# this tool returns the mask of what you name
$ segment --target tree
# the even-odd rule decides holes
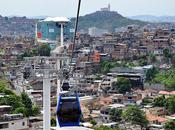
[[[170,53],[169,49],[165,48],[163,51],[163,56],[167,59],[171,57],[171,53]]]
[[[175,67],[175,55],[174,53],[171,59],[171,61],[174,67]]]
[[[34,105],[33,107],[32,105],[32,116],[36,116],[40,114],[40,108],[38,106]]]
[[[16,108],[14,112],[15,114],[19,114],[20,113],[24,115],[26,118],[27,114],[27,111],[25,107],[18,107],[20,108]]]
[[[155,63],[157,60],[155,54],[151,53],[149,56],[150,61],[151,63]]]
[[[140,66],[143,66],[148,65],[148,58],[147,60],[148,57],[144,55],[141,55],[139,58],[138,62]]]
[[[100,63],[101,73],[106,74],[108,73],[111,68],[111,66],[110,62],[106,61],[103,61]]]
[[[160,97],[156,97],[153,102],[153,105],[159,107],[164,107],[165,106],[165,102],[166,102],[165,96],[158,96]]]
[[[123,112],[122,116],[124,120],[131,123],[136,125],[140,125],[142,128],[147,126],[148,124],[148,120],[146,118],[145,113],[136,106],[130,106]]]
[[[169,61],[172,57],[172,55],[169,49],[167,48],[166,47],[163,51],[163,54],[165,61],[169,63]]]
[[[175,121],[172,120],[172,121],[167,122],[164,127],[165,129],[166,130],[175,130]]]
[[[51,126],[54,127],[56,126],[56,118],[55,117],[51,117]]]
[[[148,65],[148,64],[147,60],[143,59],[140,59],[139,61],[139,65],[142,66]]]
[[[171,90],[175,90],[175,79],[174,81],[175,77],[175,68],[172,68],[166,71],[160,72],[156,75],[156,76],[154,80],[155,82],[164,84],[167,89],[173,91]]]
[[[15,110],[16,108],[23,107],[24,106],[21,101],[20,97],[16,95],[10,95],[0,98],[0,105],[7,105],[12,106],[12,110]]]
[[[170,114],[174,114],[175,112],[175,96],[170,96],[170,97],[166,99],[166,104],[165,105],[167,110]]]
[[[110,110],[109,115],[110,113],[110,118],[111,120],[116,122],[121,120],[122,114],[122,109],[120,109],[114,108]]]
[[[40,46],[38,52],[40,56],[50,56],[50,53],[51,49],[49,45],[48,44],[44,44]]]
[[[6,95],[14,95],[14,92],[8,88],[10,87],[10,86],[8,82],[5,80],[0,79],[0,93],[4,93]]]
[[[28,116],[32,116],[33,115],[32,112],[32,101],[31,100],[26,93],[23,93],[21,94],[22,104],[23,102],[25,109],[26,107],[27,113],[26,115]]]
[[[154,67],[152,68],[147,70],[146,75],[146,81],[150,82],[151,81],[155,78],[157,73],[158,73],[157,69]]]
[[[131,90],[132,85],[131,84],[130,80],[126,78],[120,77],[122,78],[117,78],[117,82],[114,82],[113,85],[118,92],[124,94],[127,92],[130,92]]]
[[[38,55],[38,51],[37,48],[33,48],[31,51],[31,55],[33,56],[37,56]]]
[[[144,106],[152,103],[152,99],[148,97],[144,97],[146,98],[143,98],[142,102],[142,106],[143,104]]]
[[[9,89],[9,85],[7,81],[3,80],[0,80],[0,93],[3,93],[8,96],[0,97],[0,105],[8,105],[12,107],[11,113],[15,113],[16,114],[21,113],[25,116],[27,117],[30,116],[35,116],[39,114],[40,114],[40,108],[36,106],[33,106],[31,99],[30,99],[26,93],[22,93],[21,96],[16,95],[13,91]]]

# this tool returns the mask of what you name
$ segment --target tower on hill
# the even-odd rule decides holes
[[[110,7],[111,9],[110,4],[108,4],[108,6],[104,8],[101,8],[101,11],[110,11]]]
[[[108,4],[108,11],[112,10],[110,8],[110,4]]]

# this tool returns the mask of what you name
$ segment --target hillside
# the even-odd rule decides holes
[[[175,23],[175,16],[159,16],[145,15],[137,15],[139,16],[134,16],[128,17],[135,20],[147,21],[152,22],[153,22],[162,23],[160,22],[165,23],[163,22]]]
[[[110,31],[114,31],[115,28],[121,27],[133,24],[141,25],[145,25],[146,23],[147,22],[142,22],[138,20],[132,20],[125,17],[124,17],[116,12],[110,11],[97,11],[97,12],[83,16],[82,15],[79,19],[79,29],[83,29],[87,30],[90,27],[95,27],[104,29],[108,29]],[[75,20],[75,19],[76,18],[72,18],[71,20],[73,24]]]
[[[35,21],[37,20],[33,19],[29,19],[25,17],[16,17],[18,16],[10,17],[6,17],[0,16],[0,35],[4,35],[6,36],[10,35],[17,36],[21,35],[30,36],[34,36],[35,30]]]

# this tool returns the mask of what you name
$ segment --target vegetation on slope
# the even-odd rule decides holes
[[[156,76],[154,80],[155,82],[163,84],[169,89],[171,90],[175,90],[175,79],[174,81],[175,77],[175,68],[173,68],[171,69],[163,72],[159,72]]]
[[[25,116],[27,117],[32,116],[38,115],[40,113],[40,109],[37,106],[33,105],[31,100],[26,93],[22,93],[20,96],[15,94],[12,90],[9,89],[10,86],[9,85],[6,80],[4,80],[0,79],[0,93],[5,95],[1,97],[0,98],[0,105],[8,105],[12,107],[12,109],[11,113],[21,113]]]
[[[142,25],[141,26],[146,24],[146,22],[142,22],[138,20],[132,20],[125,17],[124,17],[116,12],[112,11],[108,12],[109,11],[97,11],[97,12],[83,16],[82,15],[79,19],[79,29],[84,29],[86,30],[91,27],[96,27],[102,29],[106,29],[110,31],[114,31],[116,27],[117,28],[125,26],[134,24],[138,25]],[[75,18],[74,18],[71,19],[73,25],[74,21],[75,23]]]

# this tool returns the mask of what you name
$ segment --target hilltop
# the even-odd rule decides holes
[[[89,27],[95,27],[103,29],[107,29],[109,31],[114,31],[115,29],[116,28],[125,26],[133,24],[141,25],[145,25],[147,23],[137,20],[132,20],[128,18],[124,17],[118,13],[113,11],[98,11],[84,16],[80,16],[79,21],[78,29],[83,29],[87,31]],[[35,24],[38,19],[46,17],[47,16],[40,16],[31,18],[23,17],[19,17],[15,16],[7,17],[0,16],[0,35],[17,35],[34,36],[35,30]],[[71,18],[72,29],[74,26],[75,18]]]
[[[115,28],[121,27],[133,24],[141,25],[141,26],[146,24],[146,22],[144,22],[137,20],[132,20],[128,18],[124,17],[118,13],[113,11],[97,11],[97,12],[85,15],[86,16],[80,16],[79,21],[79,29],[83,29],[87,30],[90,27],[95,27],[104,29],[108,29],[110,31],[114,31]],[[71,20],[73,24],[75,20],[75,19],[76,18],[72,18]]]

